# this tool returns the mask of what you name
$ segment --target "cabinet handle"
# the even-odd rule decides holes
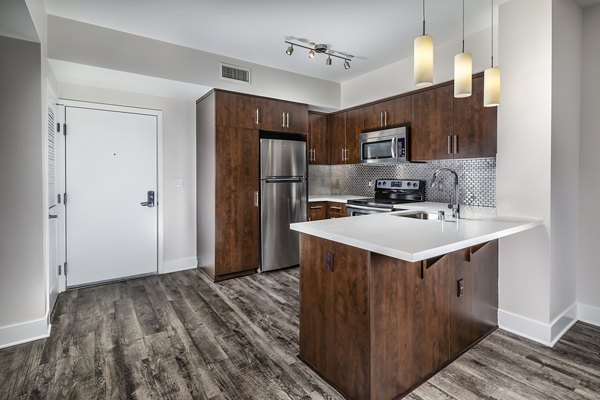
[[[459,151],[458,146],[458,135],[454,135],[453,138],[453,140],[454,154],[458,154]]]
[[[447,138],[448,148],[448,153],[449,155],[452,154],[452,145],[451,141],[452,141],[450,134]]]
[[[329,206],[329,209],[332,210],[336,210],[341,211],[341,207],[333,206]]]
[[[313,162],[316,162],[316,149],[311,150],[313,151]]]
[[[290,126],[290,120],[289,113],[286,113],[286,127],[289,128]]]
[[[322,209],[322,206],[311,206],[310,208],[311,210]]]
[[[282,115],[282,127],[286,128],[285,127],[285,112],[283,112]]]
[[[259,193],[260,192],[256,191],[254,193],[254,203],[255,207],[259,208]]]
[[[257,108],[256,111],[256,124],[258,125],[260,124],[259,115],[259,108]]]
[[[380,112],[380,125],[381,127],[385,126],[383,124],[383,112]]]
[[[387,127],[387,110],[385,110],[384,113],[384,127]]]

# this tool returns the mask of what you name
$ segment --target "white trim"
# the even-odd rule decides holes
[[[0,349],[24,343],[50,337],[51,326],[48,322],[48,318],[45,317],[40,319],[2,327],[0,327]]]
[[[58,105],[72,107],[81,107],[99,110],[132,113],[155,116],[157,119],[157,188],[158,192],[157,201],[157,239],[158,243],[157,254],[157,274],[164,274],[164,255],[163,212],[163,199],[164,198],[163,175],[163,114],[161,110],[149,109],[119,105],[89,102],[83,101],[64,99],[58,99]]]
[[[600,307],[593,306],[582,303],[578,303],[578,319],[583,322],[595,325],[600,327]]]
[[[577,321],[578,310],[577,303],[574,303],[548,324],[544,323],[503,310],[498,309],[498,323],[500,328],[504,330],[534,341],[550,347],[553,347],[560,339]]]
[[[196,257],[189,257],[187,258],[183,258],[165,261],[162,273],[164,274],[197,268],[198,264]]]

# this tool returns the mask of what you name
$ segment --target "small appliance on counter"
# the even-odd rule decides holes
[[[370,164],[396,164],[410,161],[409,152],[410,147],[409,142],[409,128],[405,126],[395,128],[361,133],[359,137],[360,148],[359,149],[360,162]]]
[[[306,179],[307,171],[306,143],[304,135],[283,134],[260,132],[260,210],[261,232],[261,264],[260,271],[268,271],[299,265],[299,233],[290,229],[290,223],[307,221],[307,183]]]
[[[426,181],[422,180],[402,179],[377,179],[375,186],[375,197],[373,198],[348,200],[346,208],[348,216],[358,216],[393,211],[395,205],[405,203],[421,202],[425,201],[425,195]]]

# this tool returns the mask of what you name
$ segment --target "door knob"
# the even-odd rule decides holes
[[[147,194],[147,201],[145,202],[141,202],[140,205],[147,207],[154,207],[155,205],[155,192],[153,191],[148,191]]]

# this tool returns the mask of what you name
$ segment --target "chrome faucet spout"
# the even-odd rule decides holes
[[[453,170],[449,168],[440,168],[434,172],[432,181],[431,185],[432,189],[436,185],[438,178],[439,173],[443,171],[448,171],[454,175],[454,187],[453,198],[451,199],[451,203],[448,204],[448,208],[452,210],[452,214],[453,218],[460,219],[459,189],[459,181],[458,174]]]

